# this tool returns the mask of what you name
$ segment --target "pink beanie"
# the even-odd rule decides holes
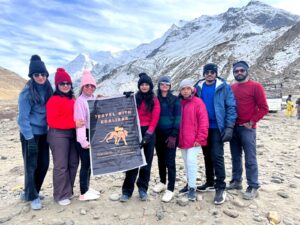
[[[80,87],[81,89],[84,85],[88,84],[91,84],[95,86],[96,88],[96,82],[94,78],[89,70],[84,70],[82,75],[81,84],[80,82]]]

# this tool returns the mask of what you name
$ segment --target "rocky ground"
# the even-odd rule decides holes
[[[268,115],[259,124],[257,131],[257,150],[262,187],[257,199],[250,201],[242,200],[242,193],[238,191],[227,192],[226,202],[220,206],[212,204],[214,193],[198,193],[198,201],[189,203],[183,196],[178,195],[178,190],[185,185],[183,166],[180,150],[177,155],[177,170],[176,197],[169,203],[161,203],[161,195],[149,191],[150,196],[147,202],[141,202],[136,191],[128,203],[122,203],[116,201],[121,191],[121,187],[124,176],[121,172],[115,175],[96,177],[92,178],[91,186],[101,192],[101,198],[95,201],[83,202],[78,201],[79,187],[78,181],[76,181],[75,194],[71,205],[64,207],[60,206],[53,201],[52,194],[52,163],[51,163],[42,191],[45,196],[42,211],[31,211],[30,204],[19,200],[19,194],[22,189],[23,181],[23,168],[16,116],[17,104],[8,102],[0,102],[0,218],[0,224],[47,224],[51,225],[68,224],[87,224],[91,225],[126,224],[140,225],[153,224],[198,224],[217,225],[270,224],[268,216],[273,216],[273,223],[292,225],[300,224],[300,137],[300,121],[295,118],[285,118],[282,112]],[[225,158],[226,162],[227,182],[230,180],[231,168],[229,148],[227,143],[225,149],[226,154]],[[154,157],[152,175],[150,185],[152,188],[158,179],[157,158]],[[205,181],[203,156],[199,155],[199,173],[198,184]]]

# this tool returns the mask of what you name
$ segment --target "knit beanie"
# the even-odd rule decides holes
[[[140,88],[141,84],[145,83],[149,84],[150,88],[150,90],[153,90],[153,83],[151,77],[149,76],[145,73],[140,73],[139,76],[140,77],[138,81],[138,89]]]
[[[210,63],[208,64],[206,64],[203,69],[203,75],[207,73],[207,71],[212,70],[210,71],[214,71],[217,75],[218,73],[218,68],[216,64]]]
[[[189,79],[186,79],[182,80],[179,86],[179,91],[180,91],[185,87],[189,87],[193,90],[192,91],[194,90],[193,80]]]
[[[49,74],[43,61],[41,61],[41,59],[39,55],[32,55],[30,61],[29,67],[29,71],[28,75],[31,79],[34,73],[46,73],[48,78]]]
[[[96,88],[96,83],[95,78],[94,78],[89,70],[84,70],[82,76],[81,80],[80,87],[81,88],[86,85],[89,84],[91,84],[95,86]]]
[[[168,83],[171,87],[171,77],[167,76],[163,76],[159,78],[158,83],[158,89],[160,84],[161,83]]]
[[[55,86],[57,86],[62,82],[68,82],[72,83],[72,81],[70,75],[64,70],[66,69],[61,68],[57,68],[57,70],[55,74]]]
[[[237,67],[241,67],[245,69],[247,71],[249,69],[249,65],[244,61],[239,61],[233,64],[233,70],[234,72]]]

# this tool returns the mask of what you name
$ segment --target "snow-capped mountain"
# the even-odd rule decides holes
[[[219,65],[219,75],[230,81],[233,79],[231,64],[237,60],[246,60],[251,67],[250,72],[252,77],[262,82],[277,83],[285,94],[289,93],[300,94],[300,16],[293,15],[281,9],[277,9],[258,1],[250,1],[247,5],[241,8],[229,8],[227,12],[214,16],[202,16],[191,21],[179,21],[178,26],[173,25],[162,37],[147,44],[140,45],[136,48],[113,55],[108,52],[99,52],[86,57],[79,56],[65,67],[77,81],[79,73],[84,67],[91,66],[93,74],[96,76],[98,85],[97,92],[110,95],[119,94],[126,90],[135,90],[139,72],[146,72],[156,81],[160,75],[172,75],[175,89],[182,79],[189,77],[196,80],[202,77],[202,66],[210,61]]]

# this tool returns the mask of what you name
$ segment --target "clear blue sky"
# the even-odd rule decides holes
[[[114,52],[133,48],[142,43],[146,43],[162,36],[172,24],[176,24],[180,20],[188,21],[203,15],[214,15],[225,12],[230,7],[241,7],[246,5],[250,0],[143,0],[65,0],[0,0],[1,17],[0,22],[0,66],[16,72],[22,76],[27,78],[29,58],[33,54],[39,54],[50,72],[54,72],[56,68],[64,65],[73,59],[80,53],[90,53],[102,50]],[[292,13],[300,15],[300,6],[295,4],[295,0],[263,0],[263,2],[278,8],[284,9]]]

